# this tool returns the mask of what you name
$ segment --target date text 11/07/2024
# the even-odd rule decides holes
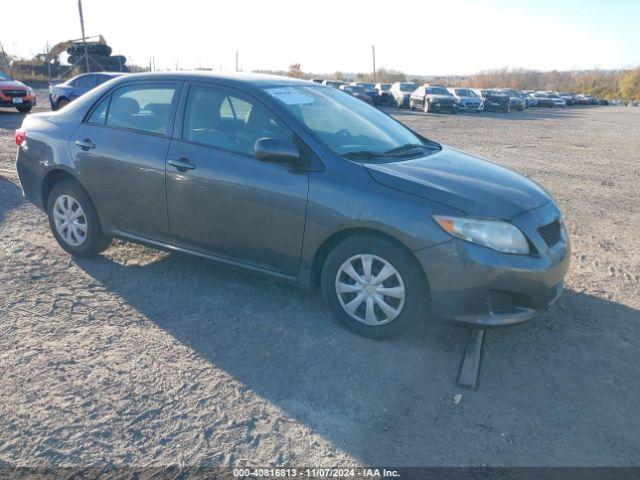
[[[399,471],[376,468],[305,468],[301,469],[291,468],[257,468],[253,469],[247,468],[233,469],[233,476],[242,478],[247,477],[256,478],[260,477],[265,478],[284,478],[288,477],[315,478],[346,478],[350,477],[357,478],[396,478],[400,477]]]

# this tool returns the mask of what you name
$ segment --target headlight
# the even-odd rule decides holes
[[[499,220],[488,220],[442,216],[435,215],[434,218],[439,225],[446,231],[452,235],[463,240],[485,246],[503,253],[522,254],[529,254],[529,245],[523,233],[515,226],[511,223]]]

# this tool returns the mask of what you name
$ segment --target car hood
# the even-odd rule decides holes
[[[19,81],[0,81],[0,89],[12,89],[16,88],[21,89],[25,89],[25,91],[28,87],[26,85]]]
[[[458,96],[460,97],[456,97],[461,101],[468,102],[481,102],[483,98],[471,96]]]
[[[442,150],[437,153],[416,159],[380,164],[365,164],[372,178],[377,182],[386,186],[455,208],[471,216],[503,219],[507,220],[522,212],[536,208],[552,200],[544,189],[532,181],[510,170],[469,154],[442,145]]]

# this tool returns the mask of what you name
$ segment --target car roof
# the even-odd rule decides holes
[[[218,83],[225,84],[229,86],[251,86],[259,88],[277,87],[284,86],[311,86],[313,83],[306,80],[274,75],[253,73],[228,73],[220,72],[216,73],[207,71],[181,71],[179,72],[151,72],[122,75],[121,82],[130,81],[201,81],[214,80]]]

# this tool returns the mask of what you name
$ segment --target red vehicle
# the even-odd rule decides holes
[[[24,113],[29,112],[36,103],[36,97],[31,87],[29,87],[21,82],[15,80],[9,75],[3,72],[0,72],[0,107],[9,107],[16,108],[19,112]]]

